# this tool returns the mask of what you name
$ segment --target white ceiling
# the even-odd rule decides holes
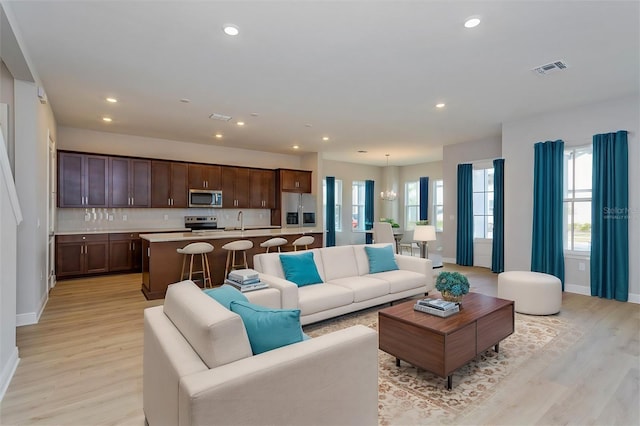
[[[640,2],[634,1],[448,1],[83,1],[38,1],[4,2],[16,34],[45,89],[59,125],[128,134],[285,153],[322,152],[324,158],[384,166],[388,152],[390,165],[414,164],[442,159],[442,145],[499,137],[502,123],[528,116],[640,92]],[[561,59],[569,65],[565,71],[545,76],[535,74],[531,68]],[[483,21],[476,29],[465,29],[462,22],[471,15],[479,15]],[[224,23],[233,23],[242,31],[234,39],[222,33]],[[232,116],[230,123],[211,120],[207,117],[214,112]],[[116,105],[104,102],[107,95],[120,99]],[[111,124],[100,121],[105,114],[114,118]],[[247,122],[243,129],[234,124],[237,119]],[[447,103],[442,111],[434,107],[437,102]],[[216,131],[225,135],[221,141],[214,138]]]

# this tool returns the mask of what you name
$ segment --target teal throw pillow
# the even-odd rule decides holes
[[[238,301],[249,302],[245,295],[238,290],[232,286],[225,284],[218,288],[210,289],[204,291],[206,294],[228,309],[230,309],[230,305],[232,301]]]
[[[300,310],[296,309],[273,309],[264,307],[247,302],[239,301],[233,301],[231,304],[231,311],[237,313],[242,319],[249,339],[253,354],[256,355],[280,347],[303,341],[303,334],[300,321]]]
[[[389,271],[399,269],[395,259],[395,255],[392,246],[388,245],[383,247],[372,247],[366,246],[364,247],[369,260],[369,273],[375,273]]]
[[[319,274],[316,265],[314,261],[313,252],[307,252],[302,254],[290,255],[281,255],[279,256],[286,279],[296,284],[300,287],[307,285],[322,283],[322,279]]]

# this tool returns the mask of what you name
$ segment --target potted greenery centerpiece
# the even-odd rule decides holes
[[[382,218],[381,217],[380,222],[385,222],[390,223],[392,228],[399,228],[400,226],[394,219],[390,218]]]
[[[444,300],[456,302],[461,302],[463,295],[468,293],[470,286],[467,277],[457,272],[441,272],[436,279],[436,289],[440,291]]]

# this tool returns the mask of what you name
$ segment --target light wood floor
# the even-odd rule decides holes
[[[140,276],[132,274],[60,282],[53,290],[39,324],[18,328],[17,337],[21,362],[0,407],[0,425],[143,425],[142,400],[142,312],[145,307],[162,304],[162,300],[146,301],[140,291]],[[467,417],[465,424],[616,425],[640,425],[640,356],[640,305],[606,300],[566,293],[560,315],[574,322],[585,333],[578,342],[560,352],[533,360],[513,377],[495,394]],[[496,275],[481,268],[454,267],[470,276],[472,290],[491,295],[496,294]],[[449,264],[444,269],[454,269]]]

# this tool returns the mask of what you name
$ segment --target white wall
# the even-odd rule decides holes
[[[578,146],[592,143],[592,135],[620,130],[628,130],[629,158],[629,203],[631,214],[629,224],[630,300],[640,302],[640,277],[639,273],[640,245],[640,170],[640,148],[639,144],[640,118],[640,97],[636,95],[562,111],[557,111],[503,124],[502,154],[505,159],[505,270],[529,270],[531,254],[533,169],[534,150],[533,146],[536,142],[561,139],[565,142],[565,146]],[[567,258],[565,263],[566,283],[565,287],[569,291],[585,294],[590,294],[588,259]],[[580,263],[586,263],[585,271],[579,271]]]
[[[185,142],[96,131],[60,126],[58,130],[57,148],[61,150],[69,150],[94,153],[142,157],[182,161],[276,169],[277,168],[286,168],[301,169],[301,157],[297,155],[276,154],[229,147],[225,147]]]
[[[365,234],[361,232],[352,232],[351,226],[352,220],[351,210],[352,200],[351,186],[353,181],[374,180],[376,183],[374,188],[374,192],[380,193],[380,182],[382,182],[382,168],[377,166],[373,166],[342,162],[328,160],[324,160],[322,168],[323,175],[318,178],[323,179],[327,176],[333,176],[338,180],[342,180],[343,189],[342,210],[342,222],[343,226],[341,232],[336,232],[336,245],[361,244],[365,244]],[[374,218],[379,217],[381,206],[379,197],[375,197],[374,212]],[[320,201],[319,208],[323,205]]]
[[[502,150],[500,137],[487,139],[452,145],[444,146],[442,167],[443,173],[444,203],[444,230],[442,234],[443,254],[445,261],[452,259],[455,263],[456,253],[457,223],[457,165],[461,163],[471,163],[483,160],[491,160],[502,157]]]
[[[15,137],[16,141],[15,164],[15,179],[24,218],[18,229],[18,280],[19,284],[17,292],[17,324],[23,325],[36,323],[45,306],[48,295],[47,280],[48,232],[47,228],[48,166],[48,143],[49,131],[54,141],[56,126],[54,117],[49,104],[40,104],[37,94],[37,87],[35,83],[15,80]]]

